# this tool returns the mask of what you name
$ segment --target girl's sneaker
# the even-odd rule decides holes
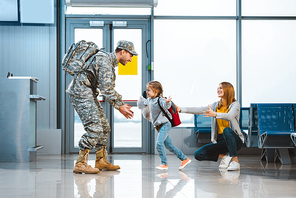
[[[159,170],[167,170],[168,169],[168,165],[160,164],[162,165],[157,166],[156,169]]]
[[[181,170],[187,166],[191,161],[191,160],[192,159],[188,158],[184,160],[182,160],[181,167],[180,165],[179,170]]]

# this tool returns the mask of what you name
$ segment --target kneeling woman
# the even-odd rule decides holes
[[[217,93],[221,100],[214,103],[204,107],[177,107],[177,110],[181,113],[202,114],[206,117],[212,117],[211,135],[211,139],[212,143],[210,143],[200,148],[195,152],[194,156],[197,160],[201,161],[205,160],[212,161],[218,161],[218,158],[222,158],[219,168],[223,168],[229,170],[239,170],[240,166],[237,155],[237,151],[243,146],[244,138],[239,126],[240,108],[240,104],[235,98],[234,89],[231,83],[227,82],[222,82],[217,89]]]

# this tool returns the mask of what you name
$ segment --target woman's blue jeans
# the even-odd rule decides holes
[[[161,164],[167,165],[167,160],[165,148],[166,148],[171,152],[175,154],[180,160],[183,160],[187,159],[187,156],[183,154],[183,152],[179,149],[173,145],[172,140],[169,134],[169,132],[171,128],[171,124],[170,122],[166,122],[160,129],[158,133],[158,135],[156,145],[157,150],[161,159]]]
[[[217,143],[211,143],[204,146],[198,149],[194,154],[195,159],[201,161],[205,160],[210,161],[217,161],[219,157],[219,154],[226,154],[228,151],[230,157],[234,157],[237,156],[237,151],[242,148],[243,143],[241,139],[233,130],[229,128],[225,128],[223,131],[223,134],[218,135],[217,139]]]

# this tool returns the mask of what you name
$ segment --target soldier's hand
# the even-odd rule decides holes
[[[129,119],[133,118],[134,113],[131,109],[132,106],[127,104],[125,104],[119,107],[119,109],[120,113],[124,115],[127,119]]]

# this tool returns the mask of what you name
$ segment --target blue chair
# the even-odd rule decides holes
[[[248,134],[249,128],[249,124],[250,118],[249,120],[250,114],[250,108],[248,107],[241,107],[240,110],[240,118],[239,122],[240,128],[244,136],[246,146],[247,145],[248,145],[250,140],[249,139],[249,132]]]
[[[290,137],[294,145],[296,146],[296,133],[291,133]]]
[[[294,118],[293,114],[294,110],[292,104],[257,104],[258,116],[258,147],[261,149],[271,148],[275,149],[275,160],[279,159],[283,164],[292,164],[289,155],[288,148],[292,148],[294,147],[289,137],[290,137],[291,133],[296,133],[294,126]],[[266,155],[265,150],[262,151],[261,159]]]
[[[294,110],[293,114],[294,116],[294,131],[296,131],[296,116],[295,118],[296,110],[296,104],[293,104]],[[296,133],[291,133],[291,135],[290,136],[292,141],[295,146],[296,146]]]
[[[208,143],[210,141],[211,125],[211,117],[204,117],[204,115],[194,115],[194,122],[196,138],[196,142],[198,142],[200,137],[200,135],[206,135],[207,133],[206,139],[204,143]],[[249,107],[241,107],[240,114],[240,119],[239,123],[246,141],[247,143],[248,137],[249,119],[249,115],[250,109]],[[200,143],[202,143],[201,140]]]
[[[195,132],[196,138],[196,142],[197,144],[201,134],[210,134],[211,132],[211,117],[204,117],[204,115],[194,115],[194,120]],[[204,143],[208,142],[210,141],[207,141]]]
[[[246,143],[247,147],[258,147],[258,113],[257,104],[250,104],[249,117],[248,137]]]

